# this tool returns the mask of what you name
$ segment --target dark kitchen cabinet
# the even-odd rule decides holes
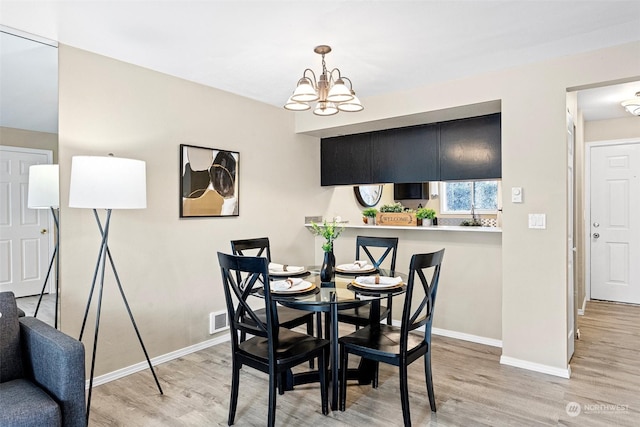
[[[371,158],[372,150],[370,133],[365,133],[321,139],[321,186],[356,184],[368,184],[372,183],[371,165]]]
[[[442,181],[496,179],[501,179],[501,113],[438,123],[321,139],[321,186],[388,183],[416,183],[432,181]]]
[[[440,181],[463,180],[497,179],[501,178],[501,117],[499,113],[490,115],[444,122],[440,122]]]
[[[440,173],[439,166],[439,151],[437,125],[433,124],[380,131],[371,133],[372,155],[372,178],[374,183],[407,183],[433,181],[439,180]]]

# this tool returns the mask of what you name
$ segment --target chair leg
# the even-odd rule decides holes
[[[322,338],[323,334],[322,333],[322,314],[321,312],[317,312],[316,315],[316,330],[317,334],[316,337],[318,338]]]
[[[328,400],[328,387],[327,382],[328,372],[329,350],[327,346],[320,354],[318,358],[318,367],[320,380],[321,398],[322,412],[325,416],[329,413]]]
[[[388,312],[386,320],[387,325],[392,325],[392,297],[388,297],[387,306]]]
[[[287,380],[286,378],[287,374],[286,372],[283,372],[277,375],[277,384],[278,394],[283,395],[285,394],[285,391]]]
[[[400,390],[401,402],[404,424],[405,427],[411,427],[410,412],[409,404],[408,383],[408,379],[407,377],[408,373],[407,364],[401,363],[399,367],[399,374]]]
[[[307,323],[307,335],[313,336],[314,335],[313,326],[313,316],[310,316],[310,318]],[[313,358],[309,360],[309,365],[310,369],[314,369],[314,362],[315,358]]]
[[[340,369],[341,373],[340,380],[339,393],[339,411],[345,411],[346,405],[346,387],[347,383],[348,361],[348,354],[345,350],[345,346],[340,344]]]
[[[425,374],[428,396],[430,403],[431,411],[436,413],[436,402],[434,392],[432,374],[431,362],[430,350],[425,354],[424,358],[425,368]]]
[[[235,416],[237,405],[239,386],[239,382],[240,366],[236,361],[232,361],[232,385],[229,410],[228,425],[233,425],[234,423]]]
[[[372,381],[372,388],[378,388],[379,370],[379,362],[375,361],[377,362],[374,362],[374,369]]]
[[[277,384],[280,374],[276,372],[270,372],[269,377],[269,388],[268,411],[268,426],[273,427],[275,424],[276,400],[277,392]]]

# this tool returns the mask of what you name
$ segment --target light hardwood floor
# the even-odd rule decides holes
[[[44,294],[40,305],[37,318],[54,327],[55,321],[54,323],[55,294]],[[25,312],[26,316],[33,316],[39,299],[39,295],[32,296],[16,298],[17,305]]]
[[[411,365],[409,386],[412,422],[414,426],[614,426],[640,426],[640,307],[590,301],[585,315],[578,318],[582,339],[576,342],[576,352],[571,364],[573,374],[570,380],[524,370],[499,364],[501,349],[438,336],[433,337],[433,364],[437,414],[430,413],[424,381],[423,365],[419,361]],[[158,366],[157,370],[165,395],[159,395],[150,372],[146,370],[94,388],[90,426],[203,426],[226,425],[230,388],[229,344],[213,347]],[[381,365],[379,389],[353,384],[348,387],[346,411],[321,415],[319,390],[315,384],[298,388],[277,398],[276,424],[280,426],[402,426],[397,372],[395,368]],[[240,396],[235,426],[262,426],[266,424],[267,392],[267,376],[247,367],[241,371]],[[570,416],[566,408],[572,402],[579,404],[581,412],[576,416]]]

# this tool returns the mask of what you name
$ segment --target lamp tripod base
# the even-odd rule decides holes
[[[108,235],[111,213],[111,209],[107,209],[107,214],[104,229],[96,209],[93,210],[102,238],[101,245],[94,273],[93,280],[86,307],[82,324],[79,340],[82,340],[83,335],[98,275],[100,272],[100,281],[99,285],[92,357],[87,405],[86,409],[87,425],[89,420],[94,375],[95,361],[97,349],[102,301],[104,286],[104,279],[107,256],[115,278],[119,291],[124,303],[149,367],[151,371],[160,394],[164,394],[162,389],[134,318],[122,286],[112,257],[108,245]]]
[[[59,244],[60,238],[58,217],[56,214],[56,208],[50,207],[53,216],[56,232],[56,238],[54,250],[49,264],[48,269],[34,313],[32,317],[37,317],[39,310],[52,269],[55,260],[56,263],[55,276],[55,289],[56,293],[55,297],[54,318],[54,327],[58,329],[59,293]]]

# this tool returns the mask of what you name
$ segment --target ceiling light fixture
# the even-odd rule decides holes
[[[634,98],[623,101],[621,104],[629,113],[634,115],[636,116],[640,116],[640,92],[637,92]]]
[[[325,61],[325,54],[331,53],[331,46],[321,45],[314,48],[314,52],[322,56],[322,73],[318,79],[313,71],[308,68],[304,70],[302,78],[298,81],[297,86],[293,94],[287,101],[283,108],[292,111],[305,111],[311,108],[308,103],[318,101],[313,111],[315,115],[325,116],[334,115],[340,111],[347,112],[358,112],[364,108],[356,96],[350,79],[341,75],[340,69],[335,68],[328,73]],[[346,86],[345,81],[349,82],[349,87]],[[306,72],[311,73],[309,77]]]

